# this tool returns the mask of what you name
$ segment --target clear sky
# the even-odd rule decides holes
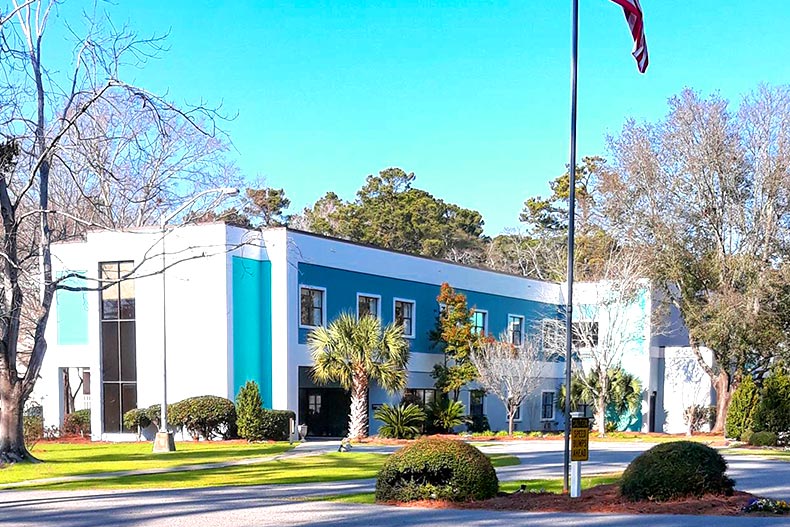
[[[570,0],[387,2],[334,1],[281,3],[268,1],[130,0],[105,7],[117,24],[124,21],[141,33],[169,32],[169,52],[133,75],[136,83],[155,91],[168,91],[173,100],[220,102],[239,117],[225,126],[235,146],[234,156],[246,175],[264,175],[269,186],[285,188],[295,213],[331,189],[350,200],[367,175],[393,165],[416,173],[416,185],[441,198],[483,213],[487,235],[515,225],[525,197],[547,193],[547,182],[562,173],[568,160]],[[717,91],[734,102],[760,82],[790,83],[790,30],[790,3],[785,0],[641,0],[651,63],[646,75],[639,74],[631,54],[632,42],[621,8],[608,0],[581,0],[578,155],[606,154],[606,135],[618,132],[627,117],[653,121],[666,113],[666,99],[687,86],[706,92]]]

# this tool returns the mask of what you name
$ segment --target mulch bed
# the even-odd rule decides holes
[[[688,498],[665,502],[631,502],[621,496],[617,484],[597,486],[583,491],[581,497],[573,499],[568,495],[543,492],[533,492],[515,493],[479,502],[463,503],[427,500],[397,505],[433,508],[449,508],[507,510],[541,512],[592,513],[625,514],[662,514],[730,516],[743,515],[741,510],[755,495],[737,490],[732,496],[706,495],[700,498]]]

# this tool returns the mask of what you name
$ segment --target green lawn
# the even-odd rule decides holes
[[[758,456],[787,461],[790,461],[790,450],[785,450],[778,448],[743,448],[733,447],[733,448],[720,449],[720,453],[730,455],[749,455]]]
[[[90,480],[37,485],[33,488],[60,489],[74,490],[78,489],[149,488],[190,488],[216,486],[228,486],[319,482],[371,478],[375,477],[387,456],[386,454],[355,453],[330,453],[321,455],[286,458],[279,460],[247,465],[221,468],[147,475],[124,476]],[[519,464],[517,457],[501,454],[491,456],[493,466],[505,466]]]
[[[501,482],[498,489],[502,492],[513,492],[520,489],[522,484],[526,485],[526,490],[531,491],[544,491],[558,493],[562,492],[563,479],[539,479],[537,480],[513,481]],[[317,497],[312,497],[307,501],[323,501],[364,504],[371,504],[375,503],[375,494],[372,492],[368,493],[342,494]],[[621,473],[596,476],[582,477],[582,490],[591,488],[599,485],[617,483],[620,479]]]
[[[265,443],[257,444],[210,442],[178,442],[176,452],[164,454],[153,454],[151,442],[119,443],[84,443],[76,444],[43,442],[36,445],[31,452],[44,463],[19,463],[0,469],[0,485],[28,480],[119,471],[148,469],[200,464],[263,457],[279,454],[292,448],[288,443]]]
[[[525,490],[534,492],[539,491],[558,493],[562,492],[563,480],[559,479],[542,479],[500,482],[499,490],[503,492],[513,492],[520,489],[522,484],[526,486]],[[594,476],[582,476],[582,490],[600,485],[616,483],[620,480],[622,474],[619,473]]]

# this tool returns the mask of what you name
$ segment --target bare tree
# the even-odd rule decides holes
[[[197,137],[214,137],[216,111],[202,106],[185,110],[143,89],[124,82],[120,75],[126,66],[140,66],[161,50],[161,38],[141,38],[124,28],[116,30],[115,25],[95,14],[85,17],[86,33],[77,39],[72,65],[45,64],[45,34],[58,0],[14,1],[14,17],[4,19],[0,84],[0,119],[4,141],[0,146],[0,210],[2,221],[0,256],[3,280],[0,289],[0,464],[30,457],[23,440],[22,409],[38,378],[47,347],[44,332],[56,289],[71,288],[63,283],[72,276],[53,277],[51,243],[93,227],[141,225],[157,219],[163,208],[189,197],[194,188],[188,184],[196,154],[175,145],[177,136],[191,129]],[[137,173],[143,167],[156,165],[157,160],[169,160],[170,169]],[[95,288],[108,287],[111,283],[98,283]]]
[[[508,342],[507,335],[502,335],[499,340],[483,339],[472,355],[472,361],[478,371],[478,383],[502,401],[506,408],[509,434],[513,434],[513,423],[516,412],[526,397],[538,387],[543,371],[544,363],[541,359],[541,349],[539,339],[532,337],[525,338],[520,346],[516,346]]]
[[[790,237],[790,88],[761,86],[744,98],[737,110],[730,109],[729,102],[716,95],[705,98],[688,88],[669,101],[669,115],[655,123],[626,122],[622,132],[610,140],[614,167],[602,184],[603,205],[613,236],[625,244],[644,247],[651,260],[651,277],[666,287],[666,295],[679,310],[688,329],[691,347],[701,368],[710,377],[717,395],[716,433],[723,430],[730,398],[746,369],[765,367],[779,349],[787,349],[787,259]],[[713,365],[703,360],[702,347],[710,348],[715,358]]]
[[[603,265],[601,281],[575,285],[574,304],[573,340],[577,364],[580,371],[578,378],[582,384],[585,392],[591,394],[594,414],[600,437],[606,434],[606,410],[612,395],[608,372],[620,364],[625,353],[634,346],[640,345],[644,340],[646,330],[650,325],[656,331],[660,330],[659,322],[652,315],[652,306],[646,304],[647,313],[640,311],[643,295],[649,291],[649,283],[645,278],[646,271],[639,256],[632,252],[615,251]],[[562,354],[565,343],[564,338],[554,338],[545,342],[553,353]],[[565,336],[565,321],[556,321],[554,331],[549,333]]]

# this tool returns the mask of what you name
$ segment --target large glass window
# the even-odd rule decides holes
[[[523,333],[524,317],[515,315],[509,315],[508,320],[508,332],[510,343],[516,346],[520,346],[523,341]]]
[[[542,420],[554,420],[555,397],[555,393],[552,391],[543,391],[542,394],[541,409],[542,407],[541,415]]]
[[[322,326],[324,323],[324,290],[305,286],[300,289],[300,325],[304,326],[313,327]]]
[[[414,316],[415,304],[413,301],[401,300],[394,300],[394,319],[397,324],[403,325],[404,331],[404,336],[409,337],[414,337]]]
[[[102,410],[103,420],[103,431],[109,433],[118,433],[126,430],[123,426],[122,416],[126,412],[137,407],[136,335],[135,314],[135,291],[134,280],[125,278],[132,273],[134,262],[106,262],[100,264],[100,275],[103,285],[108,285],[100,291],[101,305]]]
[[[380,297],[376,296],[359,294],[357,298],[358,304],[357,308],[358,318],[361,318],[369,315],[378,318],[380,317],[379,308]]]
[[[474,311],[471,321],[472,321],[472,330],[473,334],[478,335],[484,335],[486,331],[487,327],[487,312],[483,311]]]

